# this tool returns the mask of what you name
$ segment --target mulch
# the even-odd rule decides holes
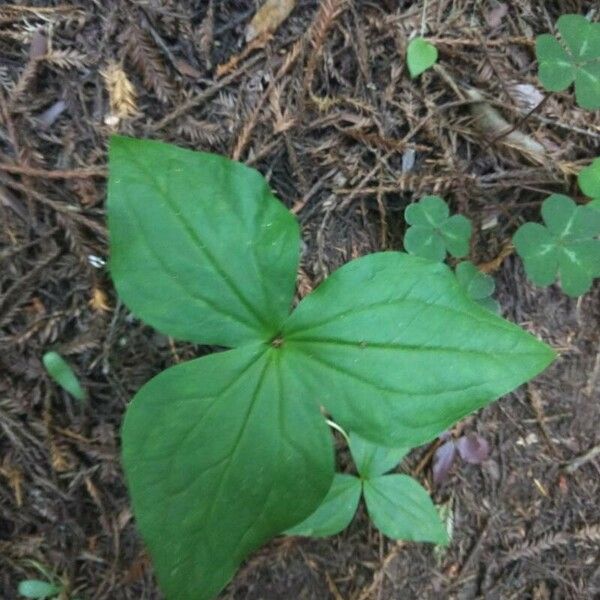
[[[600,114],[578,110],[571,91],[540,97],[532,41],[566,11],[599,16],[594,1],[460,0],[302,0],[271,38],[247,48],[244,33],[256,3],[242,0],[36,1],[0,5],[0,598],[15,599],[19,580],[39,577],[39,565],[63,582],[70,598],[115,599],[161,598],[130,510],[119,460],[119,429],[125,405],[144,382],[166,367],[210,350],[169,339],[139,322],[117,298],[107,271],[108,245],[104,210],[107,138],[117,132],[230,155],[259,169],[301,222],[304,244],[298,294],[305,295],[340,264],[373,251],[402,248],[404,207],[425,194],[438,193],[475,223],[470,259],[493,272],[503,315],[544,339],[561,352],[555,364],[537,379],[458,425],[455,432],[477,432],[491,443],[491,457],[482,465],[458,465],[443,486],[432,487],[430,446],[412,451],[401,468],[416,475],[453,519],[453,542],[446,551],[383,539],[361,511],[346,532],[327,540],[276,539],[250,557],[221,597],[225,599],[389,600],[402,598],[577,599],[600,597],[600,462],[600,285],[580,299],[568,299],[558,287],[536,288],[526,280],[521,263],[511,252],[510,238],[520,223],[537,217],[542,200],[551,192],[569,193],[580,202],[574,175],[600,151]],[[40,356],[55,348],[74,366],[91,398],[82,406],[48,380]],[[403,58],[410,35],[423,31],[439,47],[440,63],[416,80],[409,79]],[[340,451],[340,467],[348,468],[346,455]]]

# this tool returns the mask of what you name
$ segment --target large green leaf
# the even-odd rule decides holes
[[[113,136],[110,146],[110,171],[108,197],[108,216],[111,246],[110,270],[119,295],[135,314],[160,331],[178,338],[201,343],[233,346],[250,341],[264,340],[276,334],[281,323],[288,315],[293,294],[299,253],[299,232],[296,220],[271,193],[265,180],[257,171],[218,155],[190,151],[158,142]]]
[[[243,348],[210,355],[171,368],[156,376],[138,392],[128,409],[123,428],[123,460],[136,518],[152,555],[160,584],[168,599],[201,600],[213,597],[227,582],[246,555],[268,539],[302,520],[315,510],[329,489],[333,475],[333,455],[330,434],[317,406],[304,398],[277,348],[260,345],[250,345]]]
[[[337,534],[347,527],[356,512],[362,489],[361,481],[356,476],[336,473],[330,489],[322,503],[308,518],[292,528],[286,531],[286,535],[297,536],[326,537]]]
[[[532,336],[479,306],[464,294],[451,271],[445,265],[400,253],[390,252],[370,255],[351,262],[335,272],[301,303],[283,326],[284,343],[282,349],[286,359],[302,377],[307,396],[317,398],[344,428],[382,445],[412,447],[431,439],[465,415],[513,389],[545,368],[553,360],[554,352]]]
[[[349,438],[349,445],[352,456],[358,471],[363,479],[373,478],[383,474],[395,467],[408,452],[411,448],[391,448],[372,443],[358,435],[351,432]]]
[[[404,475],[384,475],[364,482],[364,492],[365,500],[369,514],[376,527],[386,536],[395,539],[418,541],[427,541],[445,545],[448,541],[448,536],[437,512],[427,492],[411,477]]]

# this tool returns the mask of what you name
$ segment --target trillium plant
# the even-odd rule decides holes
[[[248,554],[270,539],[298,527],[310,535],[306,522],[333,492],[346,493],[351,514],[362,491],[375,526],[395,537],[441,542],[445,538],[424,490],[404,475],[386,474],[409,448],[431,441],[460,419],[534,377],[554,359],[554,352],[533,336],[479,304],[444,263],[402,252],[374,253],[347,263],[294,306],[296,275],[299,263],[300,233],[296,219],[274,195],[259,172],[218,155],[189,151],[162,143],[117,137],[111,140],[108,215],[111,250],[110,269],[119,295],[135,315],[168,336],[219,348],[210,354],[166,369],[140,388],[127,409],[122,430],[123,463],[137,523],[150,552],[161,587],[170,600],[209,599],[224,587]],[[330,420],[349,434],[351,448],[360,478],[336,477]],[[455,230],[439,212],[432,225],[449,251],[462,253],[447,236]],[[421,532],[408,529],[402,515],[409,507],[420,516]],[[368,443],[383,448],[384,459],[366,459]],[[427,215],[416,210],[412,226],[426,228]]]

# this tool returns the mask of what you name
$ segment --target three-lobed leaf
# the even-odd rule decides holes
[[[374,254],[349,263],[331,275],[288,316],[299,253],[299,229],[293,217],[279,204],[258,172],[221,157],[179,149],[160,143],[117,137],[111,141],[108,212],[111,246],[111,272],[118,291],[135,315],[169,334],[196,342],[237,347],[170,368],[152,379],[137,393],[126,414],[122,438],[124,467],[137,521],[153,558],[160,584],[170,599],[211,598],[223,587],[249,552],[271,537],[302,522],[321,504],[334,477],[331,439],[320,409],[324,407],[344,428],[380,445],[410,447],[429,440],[460,418],[505,393],[541,371],[553,359],[553,352],[527,333],[483,309],[466,296],[447,266],[401,253]]]
[[[536,37],[536,54],[539,65],[539,76],[542,84],[548,91],[562,91],[575,82],[576,101],[581,107],[592,110],[600,108],[600,23],[591,23],[583,15],[562,15],[557,22],[557,27],[561,37],[561,42],[548,33]]]
[[[542,206],[542,215],[545,225],[529,222],[520,227],[512,239],[518,254],[522,257],[528,277],[537,285],[546,286],[552,283],[558,276],[565,293],[571,296],[579,296],[588,291],[594,278],[600,276],[600,242],[597,238],[600,233],[600,212],[589,205],[577,206],[570,197],[558,194],[553,194],[545,200]]]
[[[453,257],[462,257],[468,253],[471,234],[471,223],[467,218],[461,215],[450,216],[448,206],[444,200],[437,196],[425,196],[419,202],[409,205],[405,211],[405,220],[410,226],[405,233],[404,244],[406,249],[409,253],[436,261],[444,261],[447,250]]]
[[[417,37],[410,41],[407,48],[407,64],[412,79],[415,78],[431,67],[437,62],[438,56],[438,50],[432,43],[421,37]]]

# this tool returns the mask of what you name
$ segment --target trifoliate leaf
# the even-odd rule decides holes
[[[600,198],[600,158],[596,158],[592,163],[580,171],[578,177],[578,183],[581,190],[585,195],[594,198]]]
[[[456,266],[455,273],[460,286],[467,294],[471,298],[484,307],[495,312],[499,312],[499,305],[491,296],[495,289],[495,283],[493,278],[477,269],[474,264],[469,261],[463,261]]]
[[[330,489],[322,503],[317,510],[301,523],[286,531],[286,535],[297,536],[325,537],[335,535],[345,529],[350,523],[356,512],[362,489],[361,481],[356,476],[336,473]]]
[[[56,352],[51,351],[43,354],[42,361],[48,373],[55,382],[77,399],[81,401],[85,401],[87,396],[85,391],[83,390],[75,373],[68,363]]]
[[[362,478],[367,479],[379,476],[394,468],[408,452],[411,448],[390,448],[372,443],[355,433],[351,432],[349,445],[352,457]]]
[[[411,77],[415,78],[431,67],[437,62],[438,56],[438,50],[433,44],[423,38],[418,37],[409,42],[407,50],[407,63]]]
[[[449,216],[449,210],[445,201],[437,196],[425,196],[419,202],[409,205],[405,211],[405,220],[410,226],[405,233],[404,244],[406,249],[409,253],[436,261],[443,261],[446,256],[446,251],[458,258],[466,255],[469,251],[469,242],[471,235],[471,222],[462,215]]]
[[[448,544],[448,536],[437,511],[425,489],[411,477],[404,475],[384,475],[364,482],[364,495],[369,515],[376,527],[386,536],[395,539],[413,541],[426,541],[438,544]]]
[[[548,34],[539,35],[536,40],[536,53],[539,65],[539,77],[544,87],[550,91],[562,91],[574,82],[576,99],[579,106],[591,110],[600,109],[600,23],[592,23],[580,15],[562,15],[556,23],[561,37],[561,41]]]
[[[577,206],[572,199],[563,195],[555,194],[545,200],[542,206],[542,214],[545,225],[537,223],[527,223],[521,226],[512,239],[518,253],[524,261],[526,273],[533,282],[541,286],[549,285],[559,276],[563,291],[570,296],[579,296],[588,291],[594,278],[600,276],[600,240],[595,239],[600,233],[600,212],[589,206]]]

